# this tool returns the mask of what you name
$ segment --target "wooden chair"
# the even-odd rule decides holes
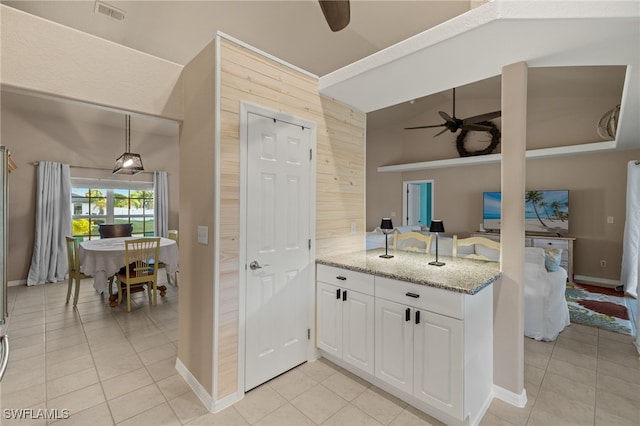
[[[156,263],[159,256],[160,238],[142,238],[125,241],[125,254],[126,264],[124,272],[120,272],[116,275],[118,284],[118,305],[123,301],[123,290],[126,291],[127,305],[128,312],[131,312],[131,296],[132,290],[137,290],[146,285],[149,298],[153,305],[157,305],[157,274],[158,268]]]
[[[167,279],[169,283],[178,286],[178,270],[176,270],[173,278],[172,280],[171,273],[170,275],[167,271]],[[178,240],[178,230],[168,230],[168,238],[175,241],[178,246]]]
[[[393,250],[399,250],[423,253],[429,253],[431,245],[432,235],[425,235],[418,232],[396,233],[393,240]]]
[[[66,240],[68,263],[68,289],[66,299],[66,303],[68,303],[70,298],[73,283],[74,279],[76,284],[74,295],[73,306],[77,305],[79,294],[80,283],[82,279],[92,278],[91,277],[80,272],[80,263],[78,253],[78,244],[75,238],[67,236]]]
[[[453,242],[452,257],[457,257],[471,259],[490,261],[499,261],[500,251],[500,243],[483,237],[469,237],[471,238],[460,239],[454,238]],[[476,246],[473,254],[459,255],[458,248],[465,247],[472,245]]]
[[[99,224],[99,232],[100,238],[132,237],[133,225],[130,223],[126,224]]]

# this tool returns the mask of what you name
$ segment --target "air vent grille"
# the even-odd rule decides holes
[[[121,21],[125,19],[126,13],[125,11],[105,3],[101,1],[97,0],[95,3],[95,10],[94,8],[95,13],[99,13],[107,16],[115,20]]]

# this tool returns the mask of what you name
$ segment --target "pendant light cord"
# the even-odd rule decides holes
[[[130,115],[126,115],[125,118],[125,134],[126,140],[125,152],[129,153],[130,151]]]

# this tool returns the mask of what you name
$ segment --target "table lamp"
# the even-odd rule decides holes
[[[428,263],[430,264],[428,265],[441,266],[445,265],[445,263],[443,262],[439,262],[438,259],[438,234],[445,231],[444,226],[442,220],[432,220],[429,231],[436,234],[436,260]]]
[[[394,229],[391,218],[383,218],[381,222],[380,229],[382,230],[385,235],[385,253],[384,255],[380,255],[381,258],[393,258],[394,256],[388,254],[388,233],[392,231]]]

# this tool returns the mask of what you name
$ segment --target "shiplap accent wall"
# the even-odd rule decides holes
[[[364,249],[365,197],[365,137],[366,115],[361,112],[319,94],[317,79],[286,66],[226,39],[222,39],[220,46],[221,69],[220,84],[221,105],[220,118],[221,139],[220,248],[219,330],[217,382],[216,398],[220,399],[237,391],[238,328],[239,248],[240,155],[239,144],[240,102],[244,101],[309,120],[317,123],[317,150],[315,154],[317,167],[317,196],[316,255]],[[356,233],[351,232],[352,221],[356,223]]]

